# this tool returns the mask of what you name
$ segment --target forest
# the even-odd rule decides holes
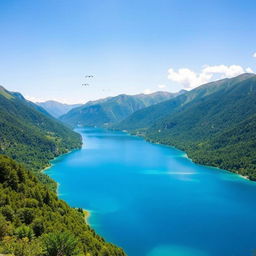
[[[106,256],[121,256],[126,254],[123,251],[112,244],[106,242],[91,229],[85,222],[85,217],[82,209],[74,209],[70,207],[63,201],[58,199],[56,193],[51,191],[37,179],[34,175],[19,164],[7,157],[0,155],[0,253],[18,256],[38,256],[42,255],[51,256],[91,255]]]
[[[122,249],[106,242],[91,229],[86,223],[83,209],[73,209],[63,201],[58,199],[56,192],[56,182],[43,173],[42,169],[50,165],[50,160],[60,155],[81,147],[82,141],[80,135],[49,115],[44,109],[26,100],[21,94],[7,91],[4,87],[0,87],[0,254],[19,256],[70,256],[74,255],[119,256],[125,255]]]

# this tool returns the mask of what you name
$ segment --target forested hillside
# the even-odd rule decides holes
[[[4,156],[0,156],[0,253],[18,256],[69,256],[73,255],[100,256],[120,256],[125,255],[123,251],[110,243],[106,243],[103,238],[99,237],[86,223],[82,209],[72,209],[63,201],[58,199],[55,193],[48,190],[48,188],[39,182],[36,177],[14,161]]]
[[[12,93],[1,87],[0,90],[0,153],[4,154],[21,163],[34,172],[39,176],[41,181],[48,183],[51,181],[45,176],[38,172],[49,164],[49,160],[59,155],[81,146],[81,140],[80,135],[72,131],[61,123],[53,118],[44,110],[31,102],[26,101],[20,93]],[[52,181],[50,185],[54,186]]]
[[[48,165],[50,160],[59,155],[81,146],[81,136],[53,118],[42,108],[24,99],[21,94],[10,92],[1,87],[0,92],[0,253],[15,256],[69,256],[73,255],[98,256],[109,255],[120,256],[125,255],[123,251],[115,246],[106,242],[99,236],[86,224],[83,209],[74,209],[70,207],[63,201],[58,199],[55,190],[57,184],[47,176],[39,171]]]
[[[78,108],[73,109],[66,114],[61,117],[60,116],[60,120],[74,127],[77,126],[103,126],[107,127],[115,123],[119,122],[133,113],[138,110],[151,105],[167,100],[176,96],[184,92],[172,94],[167,92],[158,92],[150,94],[128,95],[119,95],[115,97],[110,97],[103,99],[89,102],[85,104]]]
[[[256,153],[255,137],[256,133],[255,119],[256,107],[256,76],[252,74],[245,74],[235,78],[222,80],[201,86],[189,92],[170,100],[139,111],[130,116],[118,125],[117,128],[122,129],[126,129],[134,133],[141,134],[150,140],[161,143],[175,146],[186,151],[191,158],[199,163],[219,167],[248,176],[251,179],[256,180],[256,163],[254,157]]]

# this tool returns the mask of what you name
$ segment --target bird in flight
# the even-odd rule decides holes
[[[85,78],[93,78],[95,76],[91,75],[85,75]],[[82,84],[82,86],[89,86],[91,84],[87,83],[83,83],[85,84]]]

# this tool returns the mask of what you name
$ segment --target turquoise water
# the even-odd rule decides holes
[[[59,183],[59,197],[68,202],[71,206],[85,208],[91,211],[89,222],[94,229],[106,239],[124,248],[128,255],[135,256],[253,256],[256,245],[256,184],[228,172],[197,165],[186,158],[184,152],[168,147],[149,143],[140,138],[120,132],[115,132],[93,128],[77,130],[82,134],[84,141],[83,148],[53,160],[53,165],[46,173]]]

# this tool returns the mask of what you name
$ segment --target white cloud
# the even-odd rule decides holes
[[[256,51],[253,55],[254,58],[256,58]]]
[[[168,71],[168,79],[181,84],[183,85],[185,89],[192,89],[198,86],[211,81],[214,80],[234,77],[246,72],[250,73],[254,73],[252,69],[249,67],[245,69],[242,67],[238,65],[232,65],[228,66],[224,65],[217,65],[213,66],[204,66],[199,74],[187,68],[183,68],[179,69],[176,71],[173,69],[171,67]]]
[[[162,84],[158,85],[159,90],[160,89],[163,89],[167,87],[165,86],[167,85]]]
[[[150,94],[154,92],[150,89],[145,89],[143,93],[146,94]]]
[[[216,66],[208,66],[204,68],[202,72],[204,73],[213,74],[220,74],[223,78],[229,77],[227,78],[234,77],[241,74],[245,72],[243,68],[241,66],[237,65],[226,66],[224,65],[218,65]]]
[[[208,81],[211,77],[211,75],[209,75],[202,73],[198,75],[190,69],[184,68],[179,69],[176,73],[171,67],[168,71],[169,72],[168,79],[169,79],[178,83],[182,84],[184,87],[185,88],[190,89],[188,88],[193,88]]]
[[[247,69],[246,67],[246,72],[249,73],[256,73],[251,69],[253,68],[248,67]]]

